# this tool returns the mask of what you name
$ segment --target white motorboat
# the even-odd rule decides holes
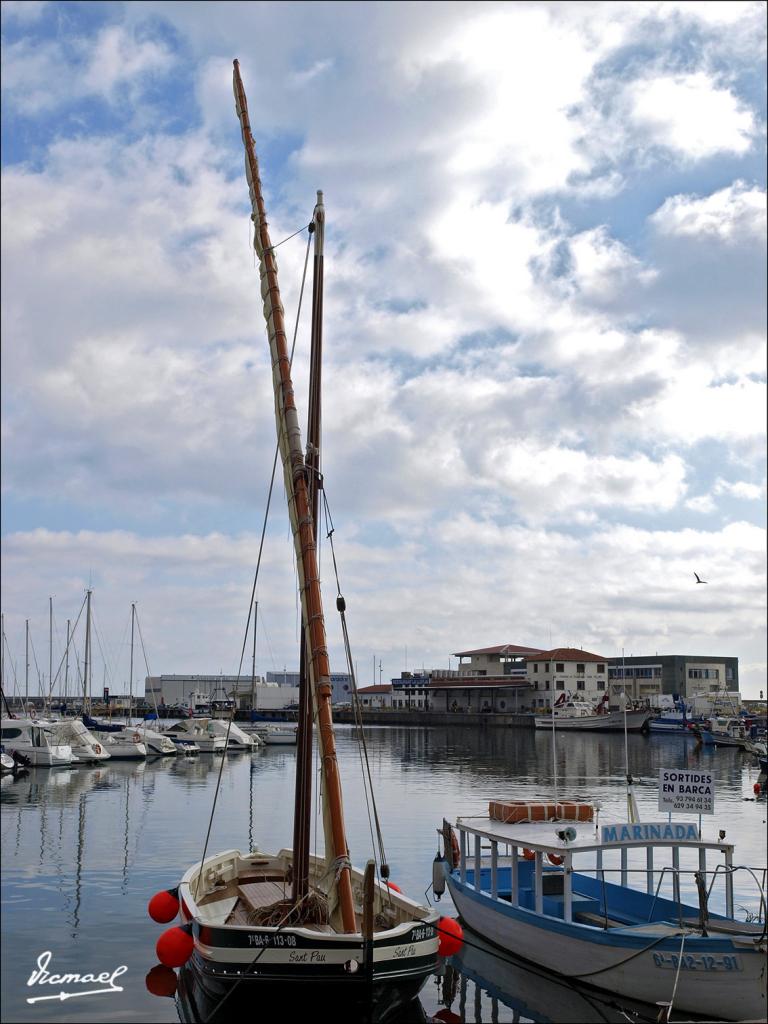
[[[145,745],[148,758],[149,757],[175,755],[178,753],[178,747],[171,739],[159,731],[147,728],[145,723],[140,723],[135,726],[135,731],[139,733],[141,737],[141,742]]]
[[[280,746],[297,745],[297,727],[293,727],[289,725],[279,725],[275,724],[269,726],[263,730],[258,730],[256,734],[266,746]]]
[[[249,735],[233,721],[211,718],[208,723],[213,735],[222,737],[226,742],[228,750],[250,750],[262,743],[258,734]]]
[[[109,753],[112,758],[123,760],[144,760],[147,755],[147,748],[143,741],[139,730],[131,726],[126,727],[121,724],[114,724],[107,722],[102,722],[84,715],[84,721],[93,734]]]
[[[94,763],[108,759],[111,755],[103,740],[89,729],[83,721],[78,718],[64,718],[60,719],[47,719],[46,723],[58,742],[71,746],[75,761],[85,763]]]
[[[52,767],[71,764],[75,759],[71,745],[59,742],[48,725],[29,718],[3,718],[0,724],[0,739],[7,752],[17,751],[25,757],[33,767]]]
[[[677,1011],[724,1021],[765,1020],[767,1007],[765,981],[768,934],[766,930],[765,894],[759,881],[766,868],[735,868],[731,843],[702,840],[696,824],[675,822],[603,824],[599,831],[592,823],[529,820],[512,822],[497,815],[493,804],[487,817],[458,818],[455,827],[443,822],[444,857],[435,858],[435,893],[440,895],[446,885],[463,922],[496,946],[558,974],[631,999],[664,1004]],[[734,873],[743,870],[755,884],[755,909],[740,921],[734,912]],[[686,905],[681,899],[681,888],[698,894],[698,904]],[[707,869],[707,858],[713,854],[723,862]],[[719,899],[724,914],[709,909]],[[533,808],[541,805],[527,803],[529,819]]]
[[[174,725],[167,727],[163,734],[176,743],[185,743],[190,742],[197,745],[200,752],[224,754],[225,748],[225,740],[223,735],[217,734],[216,727],[211,724],[214,720],[203,718],[183,719]]]

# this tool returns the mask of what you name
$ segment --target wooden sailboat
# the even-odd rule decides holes
[[[303,990],[310,999],[319,988],[344,1000],[345,1007],[360,1002],[382,1019],[393,1007],[413,999],[437,963],[437,913],[389,888],[383,864],[378,873],[372,860],[360,871],[350,864],[332,719],[330,669],[316,552],[317,491],[320,416],[319,377],[324,215],[321,192],[313,216],[315,284],[313,299],[313,345],[307,461],[303,453],[274,254],[270,239],[247,105],[238,65],[234,61],[234,93],[246,154],[246,166],[273,376],[277,432],[297,562],[303,621],[302,669],[293,849],[282,849],[278,853],[229,851],[205,858],[186,871],[177,890],[181,915],[193,943],[190,965],[208,992],[227,994],[238,985],[293,986],[287,996],[295,1001]],[[317,727],[322,773],[322,800],[325,853],[321,856],[310,854],[310,822],[313,722]]]

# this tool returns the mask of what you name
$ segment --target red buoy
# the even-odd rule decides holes
[[[434,1016],[432,1020],[443,1022],[443,1024],[461,1024],[463,1018],[447,1008],[437,1012]]]
[[[166,930],[157,941],[156,948],[157,957],[162,964],[169,968],[182,967],[190,958],[194,948],[194,942],[191,934],[183,928],[178,926]]]
[[[457,920],[443,916],[438,922],[437,929],[439,937],[438,946],[438,952],[440,956],[447,957],[451,956],[459,951],[463,943],[463,929]]]
[[[390,889],[399,893],[403,893],[402,892],[401,888],[396,884],[388,880],[385,884]]]
[[[755,782],[753,786],[753,791],[758,797],[761,792],[761,785],[759,782]]]
[[[158,964],[152,968],[146,976],[145,981],[146,988],[152,995],[160,997],[173,997],[177,989],[177,977],[173,969],[162,964]]]
[[[174,892],[168,890],[164,890],[155,894],[149,902],[148,907],[149,916],[157,923],[169,923],[177,916],[179,909],[179,901]]]

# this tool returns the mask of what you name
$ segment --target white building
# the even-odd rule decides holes
[[[532,690],[533,705],[536,709],[550,707],[562,691],[570,692],[576,698],[595,702],[602,699],[607,688],[608,672],[608,660],[600,655],[573,648],[559,648],[530,655],[526,658],[528,682]]]
[[[358,697],[362,706],[373,709],[392,708],[392,684],[380,684],[357,689]]]
[[[241,676],[220,675],[165,675],[145,678],[146,701],[151,705],[173,707],[187,702],[193,693],[204,694],[213,699],[235,698],[239,708],[249,708],[253,705],[256,709],[269,710],[281,709],[291,704],[298,703],[298,687],[289,685],[285,686],[265,680],[257,675],[254,687],[250,674]]]

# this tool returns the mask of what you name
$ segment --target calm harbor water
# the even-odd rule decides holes
[[[201,855],[221,758],[203,755],[196,759],[170,759],[69,769],[35,770],[20,778],[3,777],[0,795],[2,838],[2,1021],[7,1022],[159,1022],[194,1019],[185,1001],[150,995],[144,977],[156,963],[155,943],[163,928],[148,919],[145,905],[154,891],[175,885],[183,871]],[[392,879],[411,897],[424,901],[442,818],[483,813],[490,797],[549,797],[554,783],[550,734],[504,729],[371,727],[365,732]],[[587,1021],[634,1019],[638,1008],[617,1006],[610,996],[574,987],[513,962],[470,935],[462,953],[427,983],[408,1020],[503,1022],[520,1020]],[[752,794],[758,771],[757,760],[734,749],[695,749],[692,743],[674,737],[630,735],[629,754],[641,821],[662,820],[656,806],[659,767],[710,769],[716,777],[716,814],[704,820],[705,837],[715,838],[721,828],[736,845],[736,864],[766,864],[766,802]],[[209,852],[258,846],[273,851],[291,845],[295,748],[273,747],[226,757]],[[623,735],[558,735],[557,766],[560,797],[601,800],[605,819],[625,813]],[[101,973],[126,964],[121,993],[28,1005],[28,979],[41,952],[52,951],[50,971]],[[338,728],[338,748],[345,795],[345,812],[353,863],[362,864],[372,853],[357,743],[350,728]],[[756,889],[737,887],[736,904],[757,911]],[[439,904],[444,915],[455,913],[447,894]],[[35,986],[33,995],[58,993]]]

